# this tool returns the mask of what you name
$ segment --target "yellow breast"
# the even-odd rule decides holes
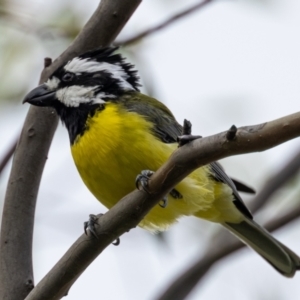
[[[135,189],[135,177],[143,170],[149,170],[156,171],[168,158],[177,146],[176,144],[165,144],[158,139],[151,133],[152,123],[136,113],[127,111],[119,104],[107,103],[104,110],[99,111],[92,117],[87,120],[87,129],[82,136],[78,137],[71,149],[76,166],[85,184],[99,201],[109,208],[128,193]],[[152,231],[165,229],[183,215],[190,215],[198,212],[202,213],[201,217],[210,218],[209,212],[214,201],[214,183],[207,175],[208,169],[204,167],[196,171],[175,187],[183,195],[183,199],[174,199],[169,196],[168,206],[164,209],[157,204],[139,225]]]

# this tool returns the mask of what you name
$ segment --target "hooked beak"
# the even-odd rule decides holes
[[[49,106],[53,106],[53,102],[54,102],[56,98],[55,95],[55,91],[49,91],[44,83],[34,89],[26,95],[23,101],[23,105],[25,103],[29,103],[36,106],[46,107]]]

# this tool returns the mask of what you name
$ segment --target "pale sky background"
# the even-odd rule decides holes
[[[152,87],[154,95],[171,109],[179,122],[186,118],[192,121],[194,134],[211,135],[227,129],[233,124],[241,126],[261,123],[299,111],[300,87],[300,2],[296,0],[237,1],[217,1],[146,39],[141,43],[126,50],[131,61],[135,64],[146,84]],[[138,228],[122,236],[120,247],[109,246],[82,275],[71,289],[68,298],[74,300],[92,299],[125,300],[139,299],[152,300],[202,253],[211,234],[219,229],[217,225],[187,217],[166,232],[164,244],[147,232]],[[19,131],[28,110],[28,105],[21,105],[21,96],[11,102],[9,95],[13,91],[24,94],[37,85],[44,57],[49,56],[55,58],[69,43],[56,38],[46,40],[46,33],[41,41],[29,28],[38,28],[55,16],[62,6],[73,7],[83,25],[99,3],[95,0],[75,1],[14,0],[10,2],[10,9],[16,13],[15,21],[1,22],[0,27],[0,141],[0,158]],[[35,280],[36,284],[58,260],[83,231],[83,223],[90,213],[102,213],[107,210],[90,194],[77,173],[71,157],[67,132],[60,124],[51,147],[41,184],[36,213],[34,240],[34,260]],[[245,300],[262,299],[283,300],[296,299],[300,293],[300,274],[289,280],[280,275],[256,254],[247,248],[216,265],[188,298],[188,300],[204,299]],[[247,154],[221,160],[228,174],[245,182],[259,191],[269,177],[275,174],[300,148],[300,143],[298,139],[262,153]],[[162,0],[144,0],[119,37],[124,39],[160,22],[196,1]],[[294,203],[300,204],[299,176],[293,181],[292,190],[284,189],[277,193],[276,204],[257,220],[262,223]],[[298,220],[276,232],[275,236],[300,255],[300,221]],[[9,172],[10,164],[0,178],[0,199],[2,205]],[[252,198],[241,195],[248,201]]]

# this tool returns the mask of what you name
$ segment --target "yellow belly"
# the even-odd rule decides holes
[[[136,113],[123,110],[119,105],[108,103],[104,110],[98,112],[87,121],[87,129],[83,136],[79,137],[71,148],[73,157],[78,170],[85,184],[98,200],[108,208],[110,208],[126,195],[135,189],[135,177],[143,170],[149,170],[156,171],[168,158],[177,146],[176,144],[165,144],[151,134],[151,123],[147,121]],[[202,167],[191,174],[176,186],[176,190],[182,195],[183,199],[175,199],[169,196],[168,206],[162,209],[159,205],[155,206],[139,225],[151,231],[165,230],[180,217],[186,215],[195,215],[199,217],[218,222],[229,221],[238,221],[242,218],[232,203],[231,190],[221,183],[217,183],[208,176],[208,167]]]

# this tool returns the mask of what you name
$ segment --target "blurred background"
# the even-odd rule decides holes
[[[121,50],[138,69],[143,83],[143,92],[153,96],[165,103],[173,112],[180,124],[186,118],[192,121],[194,134],[211,135],[227,129],[233,124],[241,126],[261,123],[299,111],[300,85],[300,41],[299,37],[300,19],[300,2],[296,0],[238,0],[234,1],[217,1],[140,41]],[[17,137],[22,127],[29,105],[20,105],[25,93],[37,85],[44,57],[56,58],[72,41],[98,5],[97,0],[0,0],[0,160]],[[211,236],[219,230],[218,225],[191,218],[181,220],[166,233],[155,236],[138,228],[122,236],[120,247],[109,246],[84,273],[70,290],[69,299],[76,300],[100,298],[110,300],[154,299],[182,272],[201,256]],[[83,223],[90,213],[103,213],[107,211],[89,192],[82,182],[74,166],[69,148],[69,139],[66,129],[60,124],[53,140],[40,187],[36,214],[34,238],[34,266],[36,283],[45,275],[83,231]],[[300,292],[300,274],[291,280],[283,277],[276,272],[257,255],[248,249],[243,249],[215,265],[187,299],[204,299],[244,300],[263,299],[296,299]],[[242,181],[259,191],[270,178],[275,175],[300,148],[299,138],[262,153],[256,153],[227,158],[221,161],[229,175]],[[183,10],[197,1],[188,0],[144,0],[117,39],[123,41]],[[257,222],[263,223],[292,206],[300,204],[299,173],[272,198],[272,203],[257,215]],[[278,231],[274,235],[299,254],[300,250],[300,221],[296,220]],[[11,161],[0,175],[0,202],[2,206],[11,165]],[[242,195],[247,203],[252,197]]]

